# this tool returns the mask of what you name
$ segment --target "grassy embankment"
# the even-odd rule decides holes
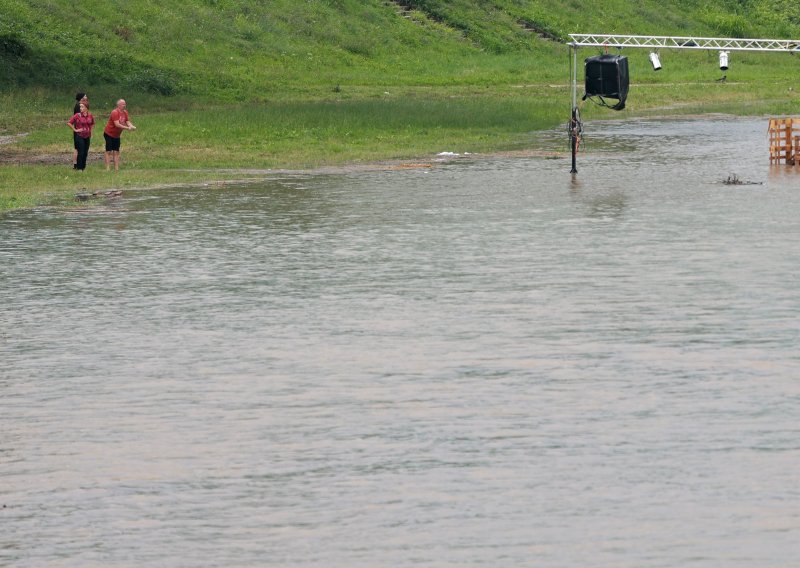
[[[781,0],[695,3],[684,0],[615,2],[424,0],[403,2],[416,8],[405,18],[382,0],[275,1],[265,5],[237,0],[189,1],[167,8],[148,1],[134,0],[118,6],[94,0],[81,3],[47,2],[0,0],[0,11],[8,15],[0,25],[0,135],[28,134],[0,147],[0,209],[28,206],[70,197],[78,191],[208,181],[222,178],[219,168],[306,168],[322,165],[423,157],[439,151],[482,152],[536,146],[536,131],[564,123],[569,114],[568,51],[565,45],[524,30],[533,27],[549,37],[563,40],[570,31],[740,37],[800,37],[800,7]],[[652,73],[645,50],[628,50],[633,84],[627,109],[620,113],[585,105],[584,119],[682,113],[788,114],[800,112],[800,58],[782,54],[733,53],[726,83],[719,83],[716,52],[662,52],[663,72]],[[103,123],[118,96],[126,96],[138,132],[123,134],[123,172],[109,175],[96,160],[102,147],[102,124],[95,128],[91,166],[83,173],[70,171],[71,135],[65,124],[77,90],[88,91],[95,116]]]

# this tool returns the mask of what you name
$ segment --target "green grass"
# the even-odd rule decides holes
[[[441,99],[407,94],[401,97],[369,100],[293,102],[283,102],[270,105],[252,104],[215,110],[183,112],[181,124],[167,120],[161,115],[147,117],[142,123],[143,129],[151,131],[139,143],[146,160],[142,167],[178,167],[187,160],[205,163],[209,167],[246,166],[287,167],[294,165],[310,166],[387,158],[404,158],[450,148],[455,144],[465,150],[479,151],[494,147],[497,142],[526,130],[531,131],[552,125],[555,110],[550,100],[546,107],[534,107],[526,97],[510,100],[476,96]],[[170,140],[181,139],[180,147],[171,147]]]
[[[582,2],[577,0],[404,0],[412,9],[408,20],[397,15],[396,7],[381,0],[276,0],[272,3],[237,0],[187,0],[178,4],[131,0],[124,3],[0,0],[0,136],[28,133],[13,144],[0,146],[0,210],[69,198],[79,190],[198,182],[220,178],[214,168],[307,168],[324,165],[425,157],[440,151],[482,152],[535,146],[538,131],[565,123],[569,114],[569,62],[567,46],[524,31],[527,26],[563,41],[569,32],[800,38],[800,3],[783,0],[718,0],[702,3],[687,0]],[[726,83],[720,84],[716,53],[661,50],[663,72],[652,73],[645,50],[628,50],[632,83],[627,109],[620,114],[585,103],[581,111],[586,120],[681,113],[800,114],[800,56],[733,52]],[[94,161],[83,175],[70,172],[71,134],[65,125],[77,90],[87,91],[98,123],[93,142],[95,152],[102,146],[102,126],[118,97],[125,96],[138,131],[123,134],[123,172],[110,178]],[[37,155],[63,156],[63,165],[8,165],[11,157],[27,162]],[[581,59],[600,51],[582,48]]]
[[[53,0],[0,0],[0,83],[3,89],[40,86],[67,91],[113,84],[118,90],[168,96],[185,94],[225,101],[261,101],[319,93],[320,89],[342,86],[475,85],[558,79],[562,47],[523,30],[529,25],[565,41],[569,32],[752,37],[800,37],[800,3],[788,0],[712,0],[702,3],[685,0],[607,0],[603,2],[563,0],[402,0],[413,9],[411,19],[399,17],[394,6],[382,0],[274,0],[269,3],[239,0],[188,0],[178,3],[158,3],[147,0],[128,0],[124,3],[88,0],[77,3]]]

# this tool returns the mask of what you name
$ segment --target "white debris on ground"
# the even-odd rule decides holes
[[[469,153],[464,153],[462,154],[454,152],[446,151],[445,152],[441,152],[436,155],[441,160],[453,158],[466,157],[472,155]]]

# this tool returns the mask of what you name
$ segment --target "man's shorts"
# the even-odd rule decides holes
[[[121,138],[116,138],[111,136],[104,132],[105,146],[105,152],[115,151],[120,151]]]

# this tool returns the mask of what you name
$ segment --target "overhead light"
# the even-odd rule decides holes
[[[654,52],[650,52],[649,57],[651,63],[654,71],[659,71],[662,67],[660,61],[660,59],[658,53]]]
[[[727,51],[720,51],[719,54],[719,66],[721,70],[727,70],[728,68],[728,60],[729,52]]]

